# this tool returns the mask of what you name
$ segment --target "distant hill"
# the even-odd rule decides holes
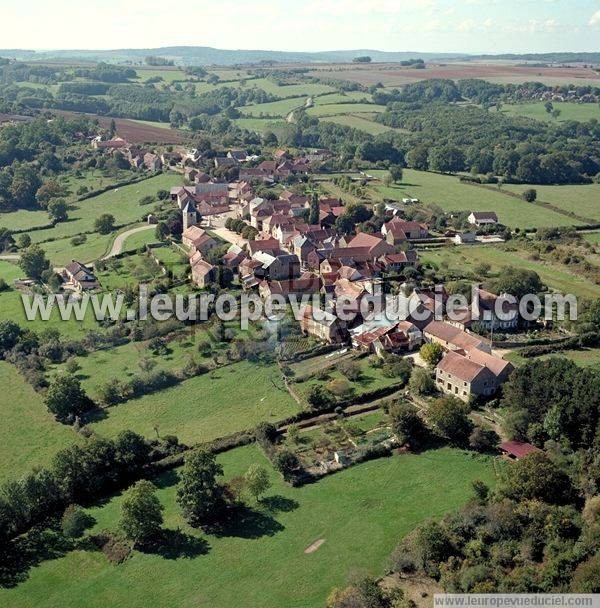
[[[227,50],[208,47],[188,47],[184,46],[141,49],[90,50],[56,50],[52,51],[8,50],[0,50],[0,57],[41,61],[58,60],[76,60],[118,62],[142,62],[146,56],[157,56],[172,60],[179,65],[230,65],[266,62],[291,63],[310,63],[351,62],[355,57],[370,56],[375,62],[397,62],[412,58],[425,60],[440,59],[466,58],[466,55],[457,54],[409,52],[387,52],[365,49],[316,52],[297,52],[254,50]]]
[[[528,61],[554,63],[582,63],[595,64],[600,63],[600,52],[557,52],[553,53],[516,54],[488,55],[482,55],[471,57],[473,59],[484,59],[507,60]]]

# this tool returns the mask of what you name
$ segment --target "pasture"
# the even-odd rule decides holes
[[[114,215],[116,226],[132,224],[144,219],[148,212],[148,207],[139,205],[140,199],[146,196],[154,196],[161,189],[169,190],[173,186],[181,184],[181,175],[165,173],[151,177],[140,182],[112,189],[99,195],[80,201],[71,202],[68,220],[48,229],[33,231],[29,233],[33,242],[39,243],[51,239],[60,239],[74,236],[81,233],[93,230],[95,220],[101,215],[106,213]]]
[[[276,131],[285,127],[287,123],[283,120],[264,118],[239,118],[232,121],[241,128],[242,128],[262,134],[269,131]],[[246,106],[247,108],[251,106]]]
[[[582,367],[589,367],[600,371],[600,349],[594,348],[584,348],[577,350],[572,350],[558,351],[555,353],[533,358],[526,358],[520,355],[520,349],[511,350],[503,357],[515,365],[522,365],[528,362],[543,360],[553,357],[567,358]]]
[[[598,104],[592,103],[558,102],[553,102],[553,107],[561,112],[560,116],[555,119],[546,111],[544,102],[536,103],[514,104],[503,104],[500,111],[508,115],[515,116],[521,116],[547,122],[579,121],[586,122],[592,119],[600,120],[600,108]]]
[[[538,273],[543,282],[551,288],[564,294],[573,294],[578,297],[591,298],[596,298],[600,296],[600,286],[596,285],[590,281],[567,271],[565,266],[560,266],[540,261],[529,259],[526,254],[508,244],[503,246],[481,245],[454,246],[433,250],[422,249],[418,251],[422,262],[432,262],[436,267],[444,269],[458,277],[463,277],[467,273],[471,272],[477,264],[488,263],[492,268],[492,273],[496,273],[503,268],[507,266],[532,270]]]
[[[591,219],[600,222],[600,184],[588,184],[584,185],[539,185],[533,186],[537,192],[538,196],[538,200],[549,203],[565,211],[574,213]],[[520,195],[531,186],[510,184],[507,184],[502,187],[509,191],[514,192]]]
[[[351,114],[359,114],[364,113],[371,114],[385,111],[385,106],[375,104],[355,103],[337,103],[335,104],[319,105],[311,107],[307,110],[307,114],[311,116],[321,117]]]
[[[285,118],[288,114],[294,110],[305,106],[307,101],[307,97],[296,97],[278,101],[244,106],[237,108],[244,117],[278,117]]]
[[[106,411],[106,417],[92,422],[91,427],[100,434],[113,436],[124,429],[130,429],[149,437],[154,436],[156,426],[161,434],[175,434],[184,442],[191,445],[200,442],[208,441],[256,426],[262,420],[277,422],[299,411],[299,407],[284,387],[279,370],[275,365],[254,363],[242,361],[187,380],[174,387],[121,404]]]
[[[83,438],[69,427],[56,422],[43,403],[42,398],[21,376],[13,365],[2,361],[0,365],[0,385],[4,389],[0,395],[0,413],[2,420],[0,427],[0,482],[17,478],[36,467],[45,465],[57,451],[73,443],[83,441]]]
[[[43,321],[40,317],[32,321],[27,320],[21,296],[22,292],[11,287],[14,279],[23,277],[23,273],[16,264],[0,260],[0,275],[10,286],[8,290],[0,292],[0,319],[9,319],[14,321],[24,328],[32,329],[34,331],[42,331],[50,328],[59,330],[63,337],[68,339],[81,340],[92,330],[99,330],[99,326],[93,315],[91,307],[88,311],[84,320],[80,322],[73,318],[64,322],[60,317],[58,309],[54,307],[48,321]]]
[[[320,119],[326,122],[330,122],[341,125],[364,131],[373,135],[377,135],[395,130],[395,129],[369,119],[364,115],[345,114],[343,115],[329,116],[323,117]]]
[[[400,200],[405,197],[417,197],[422,203],[434,204],[447,212],[476,211],[496,211],[500,222],[512,228],[524,228],[558,226],[581,224],[578,221],[538,205],[527,203],[517,198],[503,194],[495,189],[480,187],[460,182],[458,177],[428,172],[423,172],[405,169],[403,183],[386,186],[382,183],[376,183],[372,187],[380,197],[396,200]],[[385,171],[370,171],[375,176],[383,178]]]
[[[159,497],[164,507],[165,527],[171,530],[179,528],[187,535],[189,552],[163,557],[157,554],[136,552],[121,565],[111,565],[101,552],[80,550],[42,564],[30,572],[28,580],[11,590],[0,590],[0,602],[15,608],[35,607],[99,608],[111,605],[126,605],[131,608],[171,608],[175,606],[210,606],[214,608],[237,606],[259,606],[263,608],[321,608],[333,586],[345,586],[353,572],[369,572],[377,576],[383,573],[389,554],[400,539],[426,518],[440,516],[464,504],[471,494],[471,482],[478,478],[493,486],[495,477],[491,458],[448,448],[434,450],[418,455],[400,455],[364,463],[300,488],[291,488],[273,470],[260,450],[254,445],[223,453],[217,458],[224,466],[224,480],[243,474],[253,462],[268,468],[273,485],[261,503],[251,503],[253,509],[244,521],[234,521],[221,533],[205,535],[191,528],[182,520],[175,500],[177,472],[170,472],[157,480]],[[123,496],[116,496],[104,505],[88,511],[96,522],[94,530],[115,529]],[[314,553],[304,553],[308,546],[320,539],[325,540]]]

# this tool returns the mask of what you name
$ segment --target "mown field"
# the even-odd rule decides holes
[[[355,103],[334,103],[336,104],[318,105],[312,107],[307,110],[307,114],[312,116],[321,117],[341,115],[352,114],[360,114],[362,113],[371,114],[385,111],[385,106],[375,104]]]
[[[537,190],[539,200],[546,202],[566,211],[600,222],[600,184],[587,184],[585,185],[540,185],[532,186]],[[506,184],[502,188],[520,195],[531,186],[518,185],[512,184]]]
[[[352,114],[341,114],[343,115],[325,116],[321,118],[322,121],[335,123],[364,131],[373,135],[377,135],[395,130],[395,129],[369,119],[369,114],[356,115]],[[348,108],[352,108],[350,104]]]
[[[286,122],[282,120],[266,118],[239,118],[233,120],[240,128],[244,128],[250,131],[254,131],[261,134],[270,131],[277,133],[277,130],[286,126]]]
[[[296,109],[305,106],[307,97],[293,97],[295,98],[283,99],[278,101],[244,106],[238,108],[243,116],[256,117],[279,117],[284,118],[291,112]]]
[[[586,122],[592,119],[600,120],[600,108],[598,104],[592,103],[558,102],[553,102],[553,107],[561,112],[555,120],[546,110],[544,101],[536,103],[514,104],[503,104],[500,111],[511,116],[522,116],[538,120],[550,122],[579,121]]]
[[[547,359],[553,357],[567,358],[582,367],[590,367],[600,371],[600,349],[588,348],[583,348],[579,350],[569,350],[561,351],[551,354],[533,358],[526,358],[521,355],[519,349],[512,350],[503,357],[516,365],[522,365],[529,362]]]
[[[159,428],[160,434],[176,434],[184,443],[193,444],[210,440],[256,426],[262,420],[275,422],[296,413],[300,408],[284,387],[278,367],[270,364],[261,365],[243,361],[185,381],[174,387],[121,404],[106,411],[106,417],[92,422],[91,427],[100,434],[113,436],[126,427],[148,437],[155,436],[155,427]]]
[[[60,317],[58,309],[54,308],[48,321],[44,321],[39,318],[33,321],[28,321],[26,317],[21,296],[22,292],[12,288],[14,278],[23,278],[23,273],[16,264],[0,260],[0,276],[10,285],[8,290],[0,292],[0,319],[11,319],[23,327],[28,327],[35,331],[42,331],[49,328],[58,329],[65,338],[80,340],[91,330],[98,330],[99,326],[93,315],[91,307],[88,311],[84,320],[80,322],[73,318],[64,322]]]
[[[405,169],[402,183],[386,186],[382,182],[373,184],[374,189],[381,197],[397,200],[407,197],[416,197],[423,203],[434,204],[447,212],[458,211],[496,211],[500,222],[512,228],[526,228],[571,225],[582,223],[546,208],[529,203],[495,190],[461,183],[457,177]],[[386,171],[371,171],[370,173],[382,179]]]
[[[154,554],[136,552],[121,565],[111,565],[101,552],[78,551],[45,563],[31,571],[29,579],[14,589],[0,591],[0,604],[18,608],[33,606],[37,608],[102,608],[119,605],[131,608],[172,608],[176,606],[223,608],[238,606],[269,608],[321,608],[332,587],[345,585],[352,574],[358,572],[382,573],[388,556],[399,539],[428,517],[436,517],[463,504],[471,494],[471,482],[479,478],[493,486],[495,478],[490,458],[447,448],[416,455],[395,456],[362,464],[298,489],[290,488],[273,470],[257,446],[247,446],[219,456],[227,479],[242,474],[255,462],[268,468],[273,484],[266,497],[244,522],[234,522],[220,534],[204,535],[189,528],[181,518],[175,501],[177,473],[169,473],[159,480],[159,497],[165,508],[165,527],[171,530],[179,528],[188,536],[188,555],[164,557]],[[122,497],[118,496],[106,504],[89,511],[96,521],[95,530],[115,529]],[[306,554],[305,549],[319,538],[325,541],[314,553]]]
[[[51,457],[60,449],[84,439],[70,428],[56,422],[43,403],[42,398],[23,378],[12,364],[0,361],[0,385],[3,389],[0,393],[0,414],[2,421],[0,425],[0,483],[10,479],[16,479],[34,467],[46,465]]]
[[[446,269],[457,276],[462,276],[464,272],[472,270],[477,264],[484,263],[490,264],[493,272],[497,272],[503,267],[509,266],[519,268],[524,268],[536,271],[544,283],[553,289],[565,294],[573,294],[579,297],[596,298],[600,296],[600,287],[582,277],[573,274],[567,271],[564,266],[552,265],[544,262],[528,259],[527,254],[513,249],[512,245],[508,244],[503,246],[481,245],[447,247],[435,250],[419,250],[421,262],[431,262],[438,266]]]

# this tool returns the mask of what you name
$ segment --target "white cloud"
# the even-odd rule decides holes
[[[600,25],[600,10],[599,10],[591,16],[589,23],[589,25],[593,26]]]

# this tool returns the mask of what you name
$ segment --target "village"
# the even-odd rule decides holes
[[[270,160],[262,160],[244,150],[232,150],[207,161],[197,150],[157,153],[131,146],[122,138],[103,139],[99,135],[91,145],[110,154],[120,153],[135,168],[149,171],[168,170],[180,172],[186,185],[171,187],[170,198],[181,215],[181,244],[189,258],[191,283],[202,290],[216,286],[219,269],[226,269],[243,291],[258,293],[263,299],[276,294],[284,297],[327,296],[329,308],[315,315],[310,305],[304,309],[299,322],[302,332],[330,345],[349,346],[357,351],[384,357],[388,354],[403,354],[426,366],[417,353],[423,344],[440,344],[443,353],[434,369],[436,389],[464,401],[493,398],[514,367],[494,350],[492,341],[474,330],[493,336],[494,331],[515,331],[525,324],[519,317],[517,305],[504,302],[505,294],[494,294],[479,288],[477,294],[482,315],[474,322],[470,305],[447,319],[445,306],[449,296],[443,285],[418,285],[413,279],[419,266],[418,244],[441,240],[458,245],[503,240],[488,229],[499,224],[495,212],[471,212],[467,218],[472,230],[433,236],[426,224],[403,219],[403,208],[396,204],[383,206],[380,233],[361,232],[354,226],[342,233],[335,222],[348,211],[341,199],[315,194],[301,194],[284,186],[306,182],[331,152],[315,148],[296,158],[283,149],[275,149]],[[383,306],[362,316],[361,301],[383,288],[390,279],[402,281],[402,291],[414,310],[406,319],[390,321]],[[65,281],[77,291],[95,289],[98,285],[92,271],[76,260],[64,270]],[[216,178],[204,170],[208,163],[215,168],[235,169],[240,175],[234,182]],[[351,322],[343,321],[332,312],[340,298],[356,313]],[[418,203],[418,199],[407,198],[402,203]],[[222,252],[227,241],[231,244],[216,258],[215,251]],[[150,214],[148,224],[158,220]]]

